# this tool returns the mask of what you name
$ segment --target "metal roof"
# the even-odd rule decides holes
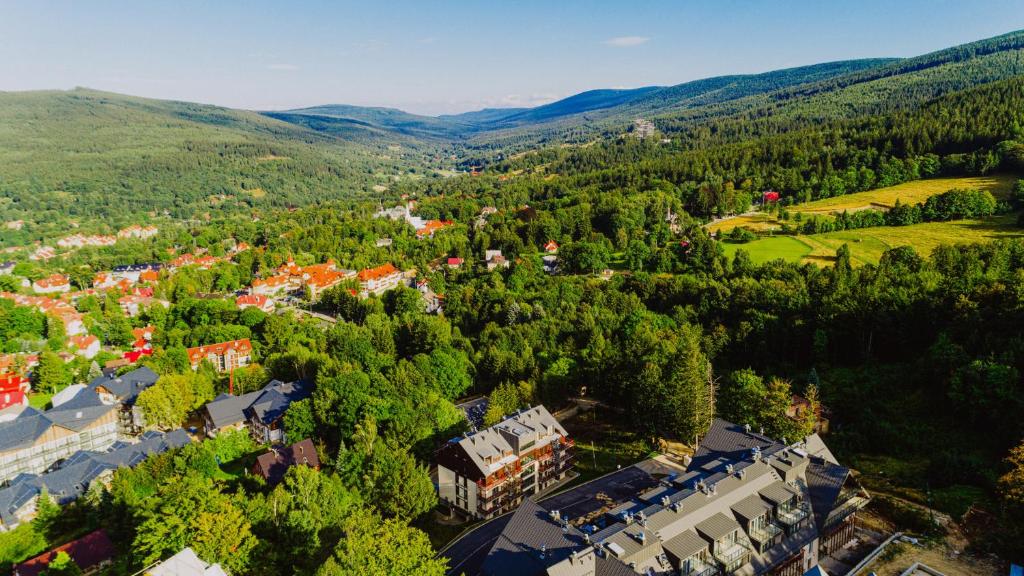
[[[784,482],[778,481],[760,490],[759,494],[770,502],[777,505],[791,500],[798,492],[793,488],[789,486]]]
[[[718,540],[742,528],[735,519],[723,513],[719,512],[696,525],[696,530],[708,538],[714,541]]]
[[[745,498],[731,507],[731,510],[749,521],[759,517],[767,511],[771,509],[771,505],[766,502],[756,493]]]
[[[664,542],[662,545],[666,553],[672,555],[680,561],[684,560],[704,550],[708,549],[709,545],[708,541],[701,537],[692,530],[687,530]]]

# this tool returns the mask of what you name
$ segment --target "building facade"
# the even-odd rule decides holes
[[[519,411],[493,427],[451,440],[436,453],[439,498],[461,513],[471,518],[490,518],[517,508],[524,497],[537,494],[563,478],[571,471],[574,461],[574,442],[568,438],[565,430],[542,405]]]
[[[251,360],[252,348],[250,340],[246,338],[238,340],[190,348],[187,351],[192,370],[198,369],[199,365],[205,360],[209,361],[218,372],[226,372],[248,365]]]

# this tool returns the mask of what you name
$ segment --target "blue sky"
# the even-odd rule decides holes
[[[420,113],[439,114],[489,107],[532,106],[592,88],[667,85],[716,75],[755,72],[849,58],[912,55],[1024,28],[1024,0],[757,1],[749,0],[668,1],[630,0],[620,2],[560,0],[514,1],[437,0],[360,2],[106,1],[0,0],[0,90],[61,89],[83,86],[137,95],[202,102],[251,109],[279,109],[327,103],[392,106]]]

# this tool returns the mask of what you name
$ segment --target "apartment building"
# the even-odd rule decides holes
[[[312,393],[312,387],[303,381],[287,382],[272,380],[264,388],[238,396],[230,394],[222,394],[204,407],[202,414],[207,435],[214,436],[225,430],[238,430],[248,428],[251,434],[258,442],[266,444],[284,442],[286,438],[283,428],[283,417],[292,402],[308,398]]]
[[[538,493],[566,476],[574,464],[574,444],[558,421],[542,405],[521,410],[492,427],[451,440],[436,453],[439,498],[470,518],[490,518],[514,509],[527,497]]]
[[[547,510],[529,498],[516,511],[484,561],[483,572],[486,576],[533,576],[556,574],[563,576],[649,574],[691,576],[759,575],[800,576],[818,565],[821,558],[839,550],[852,541],[856,513],[870,498],[851,476],[849,469],[839,465],[817,434],[790,445],[751,431],[751,427],[715,420],[683,475],[669,478],[596,517],[581,519],[564,517],[558,510]]]
[[[47,470],[56,463],[82,450],[106,450],[118,439],[118,415],[114,406],[102,403],[94,392],[83,390],[73,399],[56,408],[43,412],[24,406],[10,407],[6,420],[0,422],[0,483],[6,482],[21,474],[38,474]]]
[[[225,372],[248,365],[251,360],[252,348],[250,340],[246,338],[238,340],[190,348],[187,352],[192,369],[196,371],[203,360],[208,360],[218,372]]]
[[[359,286],[359,295],[363,298],[367,297],[371,294],[381,294],[397,287],[403,283],[403,274],[391,262],[377,267],[361,270],[357,275]]]

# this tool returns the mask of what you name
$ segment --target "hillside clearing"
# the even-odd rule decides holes
[[[808,262],[826,266],[835,260],[835,251],[844,244],[849,245],[853,264],[877,263],[884,252],[892,247],[911,246],[922,256],[928,256],[938,245],[947,244],[987,242],[998,239],[1024,238],[1024,229],[1016,226],[1017,214],[1008,214],[982,220],[965,220],[949,222],[933,222],[901,227],[879,227],[842,231],[815,235],[779,236],[764,238],[745,244],[722,243],[726,254],[732,257],[738,249],[746,249],[754,262],[764,262],[779,258],[792,262]]]
[[[1013,175],[1001,174],[974,177],[936,178],[908,182],[894,186],[818,200],[789,207],[791,217],[788,223],[792,226],[797,224],[794,218],[796,213],[801,213],[806,217],[869,209],[888,210],[899,200],[904,204],[922,202],[932,196],[957,188],[987,190],[999,199],[1007,197],[1017,177]],[[759,213],[753,213],[720,220],[707,225],[709,232],[728,232],[737,227],[744,227],[756,232],[780,229],[782,222],[774,215]]]

